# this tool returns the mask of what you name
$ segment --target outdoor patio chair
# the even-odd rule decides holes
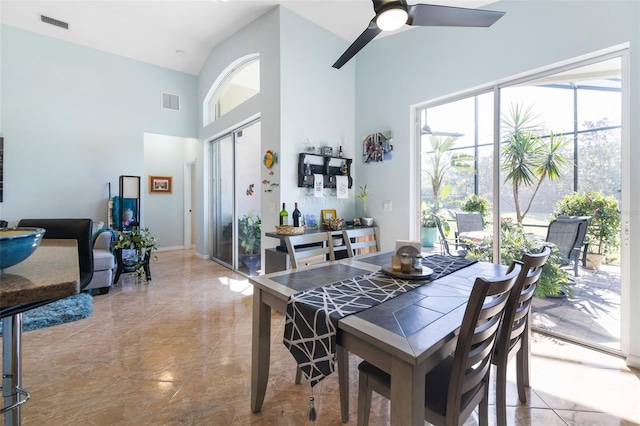
[[[506,385],[507,367],[509,360],[516,356],[516,378],[519,401],[527,403],[526,389],[529,385],[530,365],[530,328],[529,315],[531,308],[531,304],[535,289],[543,268],[551,253],[551,247],[545,246],[540,254],[524,254],[521,261],[516,261],[523,266],[511,291],[504,314],[503,321],[500,327],[499,335],[491,362],[496,366],[496,410],[498,426],[506,426]]]
[[[585,245],[584,241],[590,217],[578,217],[564,216],[554,220],[549,224],[546,241],[555,244],[558,248],[559,252],[563,255],[564,259],[563,265],[570,265],[573,261],[574,276],[578,276],[578,261]],[[584,249],[585,255],[586,257],[586,249]]]
[[[441,221],[438,217],[434,216],[438,231],[440,247],[441,247],[441,254],[450,256],[455,257],[465,258],[468,254],[467,245],[461,242],[459,243],[455,240],[448,240],[445,235],[443,230]],[[457,248],[458,246],[463,246],[462,250]],[[454,245],[456,248],[452,249],[450,245]]]
[[[456,244],[456,249],[460,242],[460,234],[465,232],[482,231],[484,228],[483,218],[481,214],[476,212],[463,212],[459,213],[456,213],[457,231],[455,232]]]
[[[435,425],[460,425],[469,417],[478,405],[479,424],[484,425],[488,424],[488,400],[491,359],[504,311],[513,286],[521,270],[520,264],[512,264],[507,275],[490,279],[477,277],[474,284],[463,318],[454,352],[446,357],[427,373],[425,380],[425,401],[424,416],[426,421]],[[389,399],[391,391],[391,375],[366,361],[359,364],[358,417],[357,425],[368,425],[373,390]]]

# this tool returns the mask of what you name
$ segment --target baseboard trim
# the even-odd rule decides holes
[[[184,246],[175,246],[171,247],[159,247],[158,246],[157,251],[168,251],[183,250],[185,249]]]
[[[629,367],[633,368],[640,369],[640,358],[639,356],[631,355],[627,355],[626,360],[626,365]]]

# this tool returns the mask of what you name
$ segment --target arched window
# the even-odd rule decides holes
[[[238,59],[228,66],[218,77],[212,86],[204,100],[203,111],[203,125],[207,125],[260,92],[260,61],[259,54],[252,54]]]

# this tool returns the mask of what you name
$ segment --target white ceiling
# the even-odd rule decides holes
[[[365,29],[374,14],[371,0],[172,0],[165,1],[151,0],[122,1],[106,0],[31,1],[27,0],[0,0],[0,22],[55,38],[194,75],[198,75],[212,48],[236,31],[280,4],[351,43]],[[445,1],[429,1],[427,3],[463,7],[480,7],[494,1],[470,0],[449,0]],[[69,30],[42,23],[40,14],[69,23]],[[336,52],[337,59],[342,52]],[[185,52],[180,57],[178,51]]]

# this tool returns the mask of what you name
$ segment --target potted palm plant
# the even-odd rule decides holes
[[[364,216],[360,218],[361,226],[372,226],[374,219],[368,216],[366,203],[368,198],[370,194],[368,190],[368,184],[364,183],[366,185],[358,187],[361,189],[356,193],[357,198],[361,200],[363,208]]]
[[[254,210],[251,210],[241,218],[238,219],[238,232],[239,254],[239,259],[249,270],[249,275],[256,275],[260,265],[261,235],[261,220],[259,216],[255,214]]]

